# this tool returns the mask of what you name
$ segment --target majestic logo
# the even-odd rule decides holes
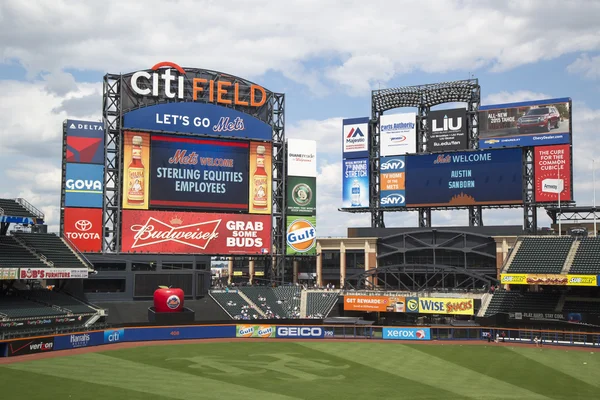
[[[134,249],[161,243],[172,242],[178,243],[199,249],[205,250],[212,240],[219,236],[217,230],[221,223],[221,219],[186,225],[183,225],[183,220],[177,217],[170,220],[170,225],[151,216],[144,225],[132,225],[129,229],[135,233],[134,238],[134,242],[130,248]]]
[[[359,126],[355,128],[352,128],[349,132],[347,136],[347,138],[364,137],[364,135]]]
[[[368,133],[368,123],[364,123],[360,124],[344,125],[343,128],[343,152],[349,152],[366,151],[368,148],[367,138],[366,136]]]
[[[171,309],[176,309],[180,306],[181,302],[180,298],[176,295],[171,295],[167,300],[167,306]]]
[[[287,245],[297,252],[302,253],[308,252],[310,250],[316,245],[316,228],[311,222],[305,219],[296,219],[288,226],[286,235]]]
[[[380,202],[382,206],[385,205],[392,205],[401,206],[405,204],[405,197],[397,193],[393,193],[391,194],[381,198]]]
[[[75,223],[75,228],[80,231],[82,232],[86,232],[90,230],[92,227],[93,226],[91,222],[87,220],[80,220]]]

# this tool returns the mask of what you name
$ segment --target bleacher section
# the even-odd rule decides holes
[[[243,313],[244,307],[250,307],[249,303],[246,302],[237,292],[233,291],[228,292],[222,291],[211,291],[210,295],[216,302],[220,304],[223,308],[232,318],[237,319],[241,319]],[[255,313],[249,312],[250,316]]]
[[[56,316],[58,317],[67,315],[67,313],[47,305],[38,303],[19,296],[2,296],[0,299],[0,319],[7,317],[13,319],[45,317],[52,317]]]
[[[554,274],[560,274],[563,268],[565,261],[573,243],[574,238],[570,236],[562,236],[560,237],[526,237],[522,239],[520,247],[508,267],[508,273]]]
[[[24,217],[35,218],[39,216],[31,212],[26,208],[15,200],[13,199],[0,199],[0,215],[3,215],[17,217]]]
[[[16,238],[23,241],[26,245],[32,248],[53,262],[55,267],[72,268],[83,268],[88,266],[82,262],[82,261],[60,237],[53,234],[33,233],[15,233]]]
[[[45,290],[31,290],[33,291],[24,292],[23,296],[34,301],[48,305],[54,305],[74,314],[96,313],[96,310],[83,302],[64,293]]]
[[[492,297],[485,314],[486,318],[498,313],[521,312],[536,312],[553,313],[557,307],[561,296],[561,293],[540,293],[530,292],[522,293],[515,291],[497,291]]]
[[[301,288],[297,286],[281,286],[273,288],[273,291],[278,299],[282,302],[282,307],[286,312],[288,318],[300,318],[301,298]]]
[[[244,294],[266,314],[268,318],[285,318],[287,314],[282,305],[278,303],[278,298],[272,288],[268,287],[254,286],[248,286],[239,288]]]
[[[331,291],[321,291],[317,292],[309,291],[307,294],[307,318],[325,318],[329,313],[338,300],[339,292],[337,291],[329,292]]]
[[[597,301],[587,301],[584,299],[579,300],[566,300],[562,310],[564,312],[573,312],[582,313],[599,314],[600,312],[600,299]]]
[[[9,268],[44,268],[49,266],[22,245],[12,236],[0,236],[0,267]]]
[[[600,274],[600,238],[596,237],[581,238],[579,247],[575,256],[571,267],[569,273],[574,274]]]

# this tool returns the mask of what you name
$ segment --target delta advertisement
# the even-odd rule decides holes
[[[598,275],[577,275],[569,274],[565,275],[557,274],[501,274],[501,284],[522,285],[537,285],[560,286],[599,286]]]
[[[465,298],[442,298],[406,297],[406,312],[410,313],[429,314],[441,314],[464,315],[474,315],[474,304],[473,299]]]
[[[394,157],[380,157],[380,207],[400,207],[405,206],[406,202],[405,185],[406,169],[405,156],[396,156]]]
[[[150,190],[150,207],[161,207],[209,210],[249,211],[249,186],[248,182],[249,160],[249,142],[229,141],[160,135],[153,135],[151,149]],[[260,201],[265,201],[263,195]]]
[[[288,216],[286,218],[286,255],[301,255],[312,256],[316,255],[316,217],[312,216]]]
[[[270,214],[272,209],[272,144],[265,142],[250,142],[249,152],[250,152],[249,166],[250,176],[250,183],[249,212],[253,214]]]
[[[558,98],[523,102],[481,106],[479,113],[479,147],[483,149],[488,148],[511,147],[523,147],[571,143],[571,98]]]
[[[351,311],[376,312],[407,312],[405,307],[406,301],[404,296],[370,296],[348,295],[344,297],[344,311]]]
[[[571,148],[569,144],[564,145],[546,146],[534,147],[535,202],[558,202],[560,195],[560,201],[572,201],[571,160]]]
[[[291,215],[305,215],[312,216],[316,214],[316,177],[301,177],[291,176],[287,178],[287,210],[286,214]]]
[[[365,208],[369,207],[369,158],[361,158],[359,159],[343,159],[343,166],[342,189],[342,208]]]
[[[129,252],[163,254],[174,254],[178,253],[189,254],[269,254],[271,246],[271,231],[272,219],[270,215],[231,214],[159,211],[126,210],[122,211],[122,252]]]
[[[148,209],[149,205],[149,193],[150,145],[150,135],[147,133],[125,131],[123,137],[123,145],[124,149],[123,196],[122,209]]]
[[[234,138],[239,139],[251,139],[272,141],[272,130],[271,126],[249,115],[230,108],[211,104],[178,102],[161,104],[141,108],[126,113],[123,117],[123,128],[169,132],[173,132]]]
[[[520,149],[493,150],[410,156],[406,156],[406,206],[414,207],[457,206],[503,204],[522,204],[523,200],[522,187],[522,153]]]
[[[104,165],[104,128],[102,122],[71,120],[66,120],[66,161],[69,163],[78,163],[99,164]]]
[[[456,109],[430,111],[427,118],[428,133],[427,148],[429,152],[435,152],[455,150],[463,150],[468,148],[467,125],[467,112],[465,108],[458,108]]]
[[[104,165],[73,163],[66,163],[66,175],[64,188],[65,194],[64,199],[65,207],[76,207],[99,208],[103,208],[103,195]]]
[[[287,173],[288,177],[294,176],[311,177],[317,177],[317,145],[315,140],[292,139],[291,138],[287,140]]]
[[[342,122],[342,148],[343,158],[364,158],[369,156],[369,117],[358,118],[344,119]]]
[[[102,252],[103,222],[103,210],[100,208],[67,208],[64,209],[63,234],[69,241],[73,245],[81,252]]]
[[[416,153],[417,147],[416,122],[416,113],[404,113],[398,114],[380,115],[380,156],[388,156],[403,155],[409,153]]]

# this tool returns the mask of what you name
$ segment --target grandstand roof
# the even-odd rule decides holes
[[[471,226],[439,227],[426,228],[420,227],[404,227],[382,228],[353,227],[348,229],[348,237],[384,237],[402,233],[415,232],[446,231],[451,231],[468,233],[489,236],[519,236],[525,234],[522,226],[518,225],[514,226],[510,225],[505,226],[483,226],[469,227]]]

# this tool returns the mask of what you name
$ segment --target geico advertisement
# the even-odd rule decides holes
[[[412,156],[406,156],[406,205],[412,207],[502,204],[522,204],[523,200],[522,185],[522,151],[518,149],[461,152]]]
[[[268,254],[271,246],[271,215],[263,215],[206,213],[124,210],[122,214],[122,251],[127,252],[206,254]]]
[[[178,207],[188,209],[211,209],[241,211],[247,211],[249,188],[248,176],[249,164],[249,142],[227,141],[158,135],[153,135],[151,149],[150,207]]]
[[[474,308],[473,299],[461,298],[406,298],[406,312],[412,313],[429,314],[445,314],[468,315],[474,315]]]
[[[325,331],[322,327],[300,326],[278,326],[276,330],[276,338],[325,338]]]

